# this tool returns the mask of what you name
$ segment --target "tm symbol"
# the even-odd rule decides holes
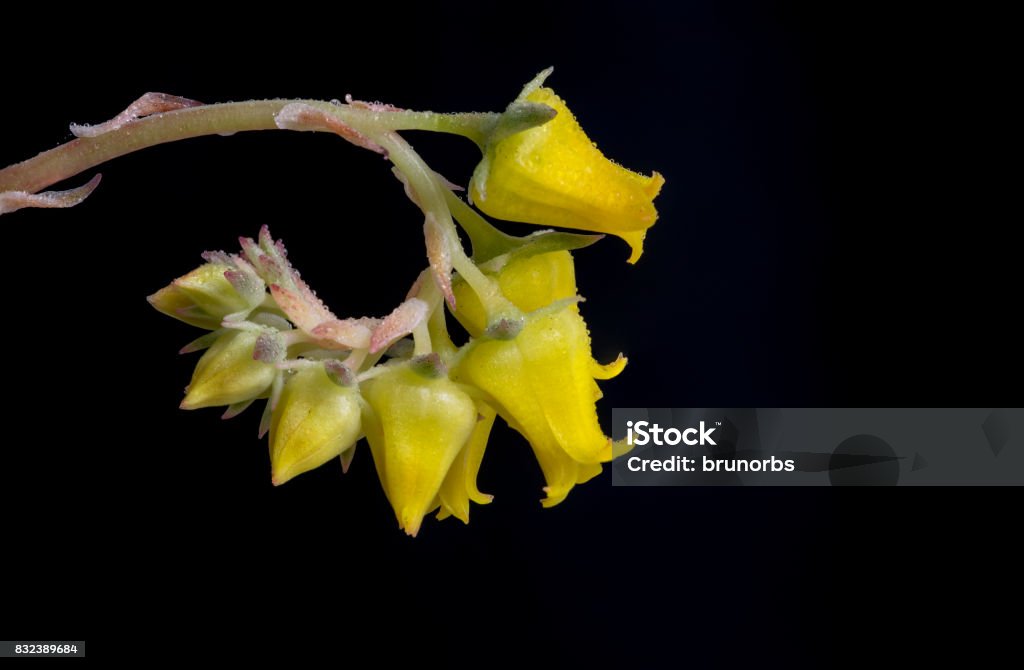
[[[718,421],[715,422],[717,426],[722,426],[722,422]]]

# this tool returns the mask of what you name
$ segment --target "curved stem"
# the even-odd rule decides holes
[[[446,114],[370,108],[311,100],[277,99],[206,105],[151,115],[128,123],[121,127],[96,137],[76,139],[24,161],[0,170],[0,191],[22,191],[33,193],[112,159],[144,148],[174,141],[207,135],[276,129],[275,116],[285,105],[298,102],[326,110],[353,124],[383,130],[425,130],[463,135],[480,145],[499,115],[491,113]]]
[[[415,195],[416,204],[426,213],[430,213],[442,226],[448,238],[451,265],[469,285],[487,309],[491,318],[518,318],[521,314],[503,295],[495,282],[484,275],[466,254],[459,238],[444,194],[446,190],[438,181],[436,175],[410,145],[395,133],[389,132],[374,134],[372,130],[356,125],[357,130],[364,132],[387,150],[389,159],[404,176]]]

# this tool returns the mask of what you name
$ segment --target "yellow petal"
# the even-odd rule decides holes
[[[579,470],[576,484],[583,484],[601,474],[603,467],[601,464],[581,464]]]
[[[478,489],[476,480],[496,414],[495,410],[488,405],[478,404],[479,415],[476,425],[468,441],[452,465],[439,492],[442,507],[437,519],[454,516],[465,523],[469,523],[469,509],[471,500],[480,504],[490,503],[494,497],[481,493]]]
[[[556,251],[526,257],[515,258],[503,268],[498,277],[500,287],[504,295],[524,312],[530,312],[544,307],[562,299],[575,297],[577,291],[573,259],[569,251]]]
[[[555,506],[564,501],[575,485],[585,483],[602,471],[602,464],[582,464],[574,460],[561,448],[551,431],[542,426],[535,426],[533,431],[529,432],[522,426],[510,420],[509,425],[522,434],[529,442],[545,477],[546,485],[543,489],[547,496],[541,500],[542,507],[549,508]]]
[[[568,251],[557,251],[523,257],[514,257],[495,275],[503,295],[524,312],[530,312],[562,299],[574,297],[577,289],[572,254]],[[458,308],[454,315],[473,337],[478,337],[487,327],[488,315],[476,295],[464,281],[454,287]]]
[[[401,527],[410,535],[417,534],[423,518],[435,505],[439,490],[453,462],[465,445],[476,425],[477,411],[473,400],[451,380],[443,376],[430,378],[414,370],[408,365],[397,365],[364,384],[364,396],[372,410],[372,419],[367,422],[366,431],[383,486]]]
[[[320,365],[300,370],[286,382],[274,411],[270,429],[270,449],[273,483],[279,485],[298,475],[318,467],[353,446],[361,433],[359,391],[354,387],[342,387],[331,380]]]
[[[582,466],[566,454],[553,439],[535,438],[531,443],[535,456],[541,466],[547,484],[544,488],[547,497],[541,500],[541,504],[546,508],[552,507],[562,502],[576,484],[580,482],[580,470]]]
[[[628,363],[628,359],[620,353],[615,360],[610,363],[602,365],[593,360],[591,370],[592,376],[597,379],[604,380],[612,379],[621,373]]]
[[[565,309],[530,320],[520,335],[515,340],[528,370],[532,391],[542,407],[548,423],[558,442],[569,455],[581,463],[597,463],[610,460],[610,441],[601,430],[592,393],[593,383],[589,336],[582,318],[574,308]]]
[[[496,415],[495,409],[485,404],[478,404],[479,418],[465,450],[465,459],[464,463],[466,488],[469,499],[478,504],[489,504],[493,499],[492,495],[483,493],[478,489],[477,479],[484,456],[486,448]]]
[[[557,111],[555,118],[545,124],[514,134],[488,146],[487,155],[475,171],[471,184],[471,196],[478,207],[487,214],[502,219],[615,234],[626,240],[634,250],[629,262],[634,262],[641,255],[644,232],[655,223],[658,214],[652,203],[665,180],[658,172],[649,177],[632,172],[607,159],[588,138],[566,105],[550,88],[538,88],[526,96],[526,101],[548,105]]]
[[[616,234],[628,243],[631,249],[631,254],[627,262],[634,265],[642,255],[644,242],[647,230],[640,230],[638,231],[623,231]],[[655,173],[655,176],[663,181],[660,174]]]
[[[253,359],[258,334],[250,331],[231,330],[222,335],[204,354],[197,364],[185,398],[180,405],[183,410],[234,404],[257,397],[268,389],[278,372],[274,365]]]

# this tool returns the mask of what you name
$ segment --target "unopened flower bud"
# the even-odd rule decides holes
[[[322,365],[317,364],[301,369],[286,382],[273,414],[270,430],[270,453],[273,483],[279,485],[300,474],[316,468],[354,446],[361,433],[361,404],[358,388],[353,385],[342,386],[334,381]]]
[[[364,424],[379,476],[400,525],[410,535],[416,535],[424,516],[436,506],[435,500],[453,462],[467,443],[477,423],[477,411],[473,400],[456,384],[446,376],[422,373],[409,364],[399,364],[365,383],[364,395],[371,408]],[[422,362],[417,367],[423,369],[429,366]]]
[[[195,409],[214,406],[230,405],[257,397],[266,392],[279,372],[273,364],[257,360],[254,356],[258,340],[262,337],[266,339],[267,335],[259,331],[247,330],[228,330],[205,352],[196,367],[185,398],[180,405],[182,409]]]
[[[238,267],[222,262],[210,262],[175,280],[168,286],[148,297],[148,301],[160,312],[195,326],[212,330],[220,327],[222,320],[229,315],[245,315],[261,303],[265,293],[264,282],[248,267]]]

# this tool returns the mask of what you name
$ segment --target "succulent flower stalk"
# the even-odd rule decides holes
[[[224,418],[235,417],[257,401],[265,401],[259,437],[269,432],[269,481],[278,486],[336,459],[347,473],[360,438],[366,437],[383,492],[401,529],[415,537],[429,513],[469,522],[472,502],[483,506],[493,499],[476,485],[498,417],[527,439],[546,480],[544,507],[562,503],[574,487],[599,475],[614,447],[600,425],[596,402],[602,397],[597,382],[620,374],[626,358],[601,366],[592,357],[590,335],[579,307],[573,254],[604,236],[544,230],[519,238],[500,231],[484,216],[619,236],[631,244],[634,263],[657,216],[653,203],[665,180],[657,173],[645,177],[614,164],[596,148],[558,95],[542,85],[551,70],[539,74],[502,113],[436,114],[359,101],[269,100],[210,105],[157,92],[144,95],[107,122],[70,126],[77,139],[0,171],[0,215],[31,208],[65,208],[79,205],[98,187],[99,174],[79,188],[53,192],[44,189],[113,158],[144,147],[200,135],[272,129],[329,133],[388,159],[406,194],[424,214],[410,234],[423,238],[425,266],[401,303],[372,317],[332,313],[295,269],[284,246],[264,225],[255,238],[242,237],[238,252],[206,252],[202,264],[148,297],[155,310],[204,331],[180,352],[201,352],[180,408],[224,407]],[[413,128],[469,137],[484,152],[469,181],[470,203],[458,195],[462,189],[432,170],[400,133]],[[454,316],[467,330],[469,339],[457,342],[448,331],[447,316]],[[473,252],[464,250],[457,225],[468,235]]]

